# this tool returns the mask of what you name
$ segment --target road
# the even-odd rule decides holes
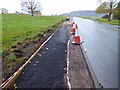
[[[117,88],[118,86],[118,30],[117,26],[110,25],[101,23],[96,21],[85,19],[74,17],[73,16],[73,20],[78,24],[79,31],[78,29],[79,33],[79,34],[81,38],[81,41],[84,41],[83,45],[84,49],[86,49],[87,52],[86,53],[90,62],[94,72],[100,84],[105,88]]]
[[[33,59],[29,65],[27,66],[23,72],[25,73],[21,75],[16,82],[17,88],[65,88],[66,86],[64,82],[65,79],[64,78],[65,71],[64,68],[66,68],[66,55],[65,51],[67,48],[67,30],[65,30],[65,26],[62,26],[58,32],[52,37],[38,53]]]

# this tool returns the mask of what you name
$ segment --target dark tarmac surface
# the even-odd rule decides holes
[[[86,53],[94,71],[100,84],[105,88],[117,88],[118,86],[118,39],[120,36],[118,36],[118,26],[111,25],[98,22],[91,20],[79,18],[73,18],[73,20],[78,24],[79,32],[80,37],[81,35],[81,40],[83,40],[84,41],[83,46],[86,49],[87,53]]]
[[[66,61],[66,55],[65,51],[67,47],[66,48],[67,40],[67,30],[64,29],[64,24],[60,29],[47,43],[31,61],[31,63],[27,66],[23,72],[25,73],[21,75],[16,82],[17,88],[65,88],[66,86],[64,82],[64,76],[65,72],[64,69],[66,66],[65,59]]]

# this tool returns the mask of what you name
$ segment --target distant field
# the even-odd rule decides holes
[[[97,21],[109,24],[116,25],[120,25],[120,20],[114,20],[108,21],[108,19],[98,18],[100,19],[96,19]]]
[[[95,17],[83,17],[81,18],[94,20],[101,22],[113,25],[120,25],[120,20],[114,20],[114,19],[110,21],[107,20],[109,19],[100,18],[96,18],[95,20]]]
[[[82,17],[80,18],[87,19],[92,19],[92,20],[96,17]]]
[[[58,22],[61,22],[59,21],[64,19],[64,17],[60,16],[37,16],[21,15],[2,15],[2,49],[5,50],[10,47],[10,46],[15,44],[19,41],[21,41],[25,39],[26,38],[32,37],[38,33],[43,33],[45,29],[46,29],[52,26]]]

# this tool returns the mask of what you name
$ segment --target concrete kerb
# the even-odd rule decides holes
[[[80,44],[80,46],[82,50],[82,52],[86,61],[87,65],[89,70],[88,70],[90,74],[95,85],[95,88],[101,88],[98,81],[96,76],[90,63],[85,51],[82,44]]]
[[[24,64],[12,75],[4,82],[2,83],[0,87],[4,89],[5,88],[9,88],[15,81],[20,75],[23,70],[25,67],[26,65],[27,67],[27,65],[31,60],[38,52],[48,41],[52,38],[55,34],[62,26],[62,25],[48,38],[37,50],[25,63],[26,64]]]

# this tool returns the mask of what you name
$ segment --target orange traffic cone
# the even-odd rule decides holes
[[[75,34],[76,29],[78,29],[78,25],[77,24],[73,24],[72,30],[71,33],[74,34]]]
[[[78,30],[76,30],[74,40],[72,43],[73,44],[77,44],[77,45],[81,44],[80,35],[79,37]]]

